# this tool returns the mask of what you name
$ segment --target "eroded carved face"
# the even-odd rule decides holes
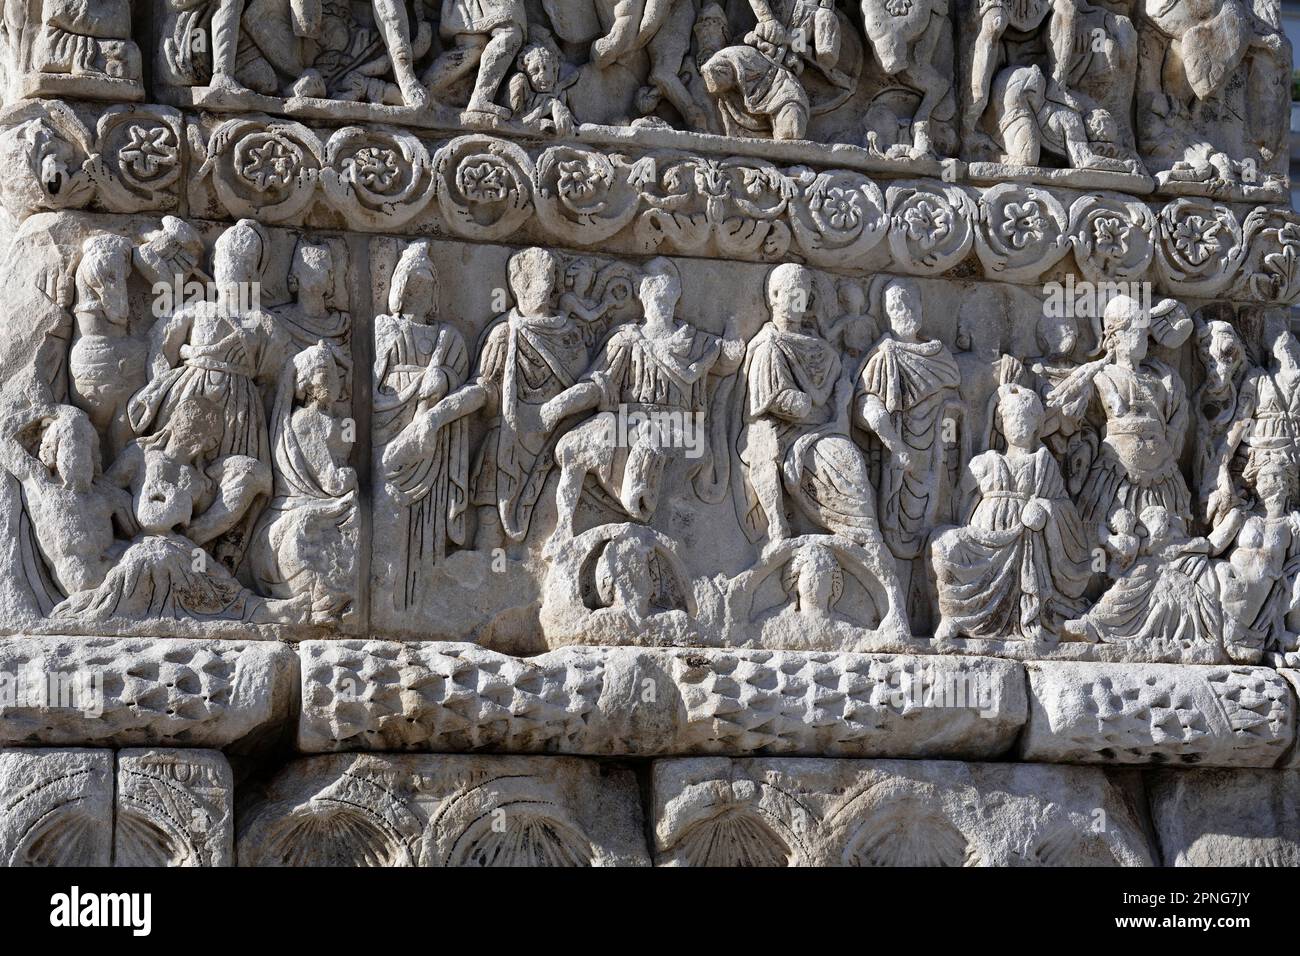
[[[813,286],[812,273],[805,268],[795,265],[783,265],[774,270],[768,280],[768,302],[774,324],[783,331],[798,331],[803,327],[811,302]]]
[[[291,283],[300,295],[307,298],[326,298],[332,281],[333,263],[328,247],[311,245],[299,247],[295,254],[291,270]]]
[[[1284,467],[1267,467],[1259,473],[1255,483],[1255,490],[1269,517],[1280,517],[1290,510],[1295,494],[1295,479]]]
[[[59,479],[65,488],[80,493],[89,492],[95,473],[95,462],[98,452],[93,426],[83,414],[57,416],[48,426],[43,434],[38,458],[51,474]]]
[[[548,310],[555,292],[555,285],[558,263],[554,255],[548,251],[537,249],[530,249],[511,258],[508,268],[510,287],[519,311],[526,315],[536,315]]]
[[[294,360],[297,371],[297,389],[300,399],[326,405],[332,405],[339,400],[342,390],[342,379],[337,363],[327,349],[318,346],[307,350]]]
[[[1030,449],[1035,446],[1044,413],[1041,401],[1032,390],[1015,385],[1006,385],[999,389],[999,414],[1003,432],[1009,444],[1017,448]]]
[[[1073,353],[1077,344],[1077,331],[1073,319],[1067,316],[1057,316],[1043,315],[1038,327],[1038,338],[1040,345],[1048,356],[1055,358],[1063,358]]]
[[[921,310],[919,293],[911,283],[896,281],[885,290],[884,299],[885,311],[889,321],[891,330],[900,338],[913,338],[919,333],[921,324]]]
[[[188,467],[174,461],[159,452],[146,455],[145,476],[135,497],[134,506],[137,521],[144,532],[154,534],[164,534],[189,521],[193,514],[194,500],[186,480]]]
[[[647,314],[666,318],[672,316],[681,295],[681,281],[675,270],[669,266],[659,265],[651,263],[650,269],[641,280],[638,288],[639,298]]]
[[[1244,363],[1245,359],[1242,345],[1231,325],[1225,322],[1216,321],[1209,324],[1208,342],[1205,347],[1207,383],[1214,388],[1220,388],[1230,383]]]

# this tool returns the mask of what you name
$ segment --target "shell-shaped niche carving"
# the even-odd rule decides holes
[[[93,813],[84,812],[78,805],[80,801],[74,801],[44,815],[18,842],[6,864],[10,866],[52,867],[83,866],[94,857],[92,848],[98,841],[95,831],[104,825]]]
[[[1049,866],[1092,867],[1111,867],[1121,865],[1110,846],[1101,833],[1079,829],[1067,824],[1051,830],[1035,845],[1029,856],[1032,865]]]
[[[841,861],[845,866],[880,867],[911,866],[934,866],[957,867],[979,865],[977,855],[965,836],[941,811],[910,802],[892,806],[873,816],[854,832],[846,844]]]
[[[527,866],[592,866],[596,851],[558,789],[551,782],[533,775],[493,777],[450,796],[434,815],[427,830],[421,856],[421,865],[496,867]]]
[[[792,852],[783,840],[751,807],[734,806],[696,823],[684,833],[676,846],[683,862],[692,867],[784,867],[790,865]]]
[[[524,813],[514,810],[515,819],[494,827],[489,820],[486,827],[475,827],[475,833],[458,842],[457,852],[448,865],[486,867],[584,867],[592,864],[590,844],[581,835],[565,824],[542,814]]]
[[[387,831],[384,821],[360,808],[321,802],[292,816],[268,836],[256,864],[264,866],[363,867],[413,866],[414,862],[405,844]],[[245,861],[241,855],[241,864],[254,861]]]
[[[193,845],[178,832],[140,814],[119,812],[115,825],[114,862],[116,866],[135,867],[160,867],[190,865],[198,865]]]

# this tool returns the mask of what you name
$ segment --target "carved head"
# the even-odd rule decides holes
[[[837,284],[836,290],[839,302],[844,314],[853,315],[861,315],[867,310],[867,296],[862,283],[851,280],[843,280]]]
[[[818,616],[829,617],[832,609],[842,596],[844,585],[844,572],[831,549],[815,545],[800,548],[792,558],[783,577],[783,584],[788,592],[792,592],[801,613]]]
[[[702,64],[729,44],[730,30],[726,12],[716,3],[709,3],[697,16],[693,30],[698,50],[697,63]]]
[[[1102,350],[1113,352],[1120,360],[1136,365],[1146,358],[1150,326],[1150,314],[1135,298],[1121,294],[1112,298],[1105,307],[1103,318]]]
[[[545,45],[538,43],[530,43],[521,51],[516,60],[517,67],[528,79],[533,89],[538,92],[548,92],[554,90],[558,83],[560,68],[560,62],[554,51]]]
[[[332,287],[334,266],[332,252],[327,244],[302,241],[295,248],[289,271],[288,284],[289,291],[302,298],[324,301],[328,298]]]
[[[418,322],[426,322],[435,309],[440,293],[438,278],[431,254],[431,249],[427,240],[410,244],[403,252],[394,270],[390,286],[388,303],[390,313],[405,315]]]
[[[127,285],[132,265],[132,243],[124,237],[105,233],[92,236],[83,243],[81,260],[76,271],[76,310],[80,313],[101,314],[113,324],[126,325],[129,313]]]
[[[88,416],[81,410],[72,406],[60,406],[56,415],[49,419],[42,435],[38,455],[39,459],[53,477],[57,478],[66,489],[81,493],[88,492],[99,469],[100,456],[98,436]]]
[[[1038,322],[1036,333],[1036,339],[1043,354],[1049,358],[1062,359],[1071,355],[1077,346],[1078,330],[1073,317],[1066,315],[1050,315],[1046,309]]]
[[[342,371],[334,349],[322,339],[316,345],[300,351],[293,359],[295,374],[295,394],[300,401],[317,403],[326,406],[331,406],[339,401],[342,394]]]
[[[916,338],[920,330],[922,314],[919,288],[913,280],[899,278],[891,280],[884,290],[884,310],[891,329],[897,337],[904,339]]]
[[[1206,386],[1212,390],[1220,390],[1232,384],[1245,363],[1245,350],[1236,330],[1230,322],[1219,320],[1213,320],[1203,324],[1198,331],[1197,347],[1206,371]]]
[[[638,297],[646,313],[647,318],[653,317],[662,320],[672,319],[681,295],[682,287],[679,271],[670,259],[658,257],[647,264],[638,283]]]
[[[1177,539],[1180,535],[1182,520],[1162,506],[1154,505],[1143,509],[1140,516],[1141,523],[1147,532],[1147,551],[1153,551]]]
[[[261,281],[269,251],[269,239],[263,227],[252,219],[243,219],[223,232],[215,242],[213,254],[213,275],[219,296],[239,301],[249,301],[247,293],[241,294],[241,289],[248,289]]]
[[[1035,447],[1044,415],[1044,411],[1040,398],[1033,390],[1014,384],[1004,384],[998,390],[998,412],[1004,436],[1009,444],[1019,449],[1031,449]]]
[[[548,310],[556,289],[559,260],[553,252],[539,247],[530,247],[514,255],[508,260],[507,275],[510,288],[520,312],[525,315],[538,315]]]
[[[1264,322],[1264,340],[1270,348],[1274,357],[1281,366],[1294,367],[1300,364],[1300,345],[1292,331],[1289,313],[1285,310],[1268,310]]]
[[[1243,476],[1252,483],[1255,492],[1269,517],[1280,517],[1291,511],[1300,483],[1300,468],[1294,460],[1270,455],[1256,468],[1247,467]]]
[[[766,296],[774,324],[782,331],[797,331],[803,328],[811,304],[813,289],[813,274],[808,268],[796,264],[786,263],[775,267],[769,272],[766,283]]]

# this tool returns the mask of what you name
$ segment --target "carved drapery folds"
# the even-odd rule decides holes
[[[288,0],[141,0],[95,10],[47,0],[5,21],[1,204],[12,227],[3,278],[13,322],[3,332],[3,614],[5,631],[168,637],[328,637],[334,630],[403,639],[472,640],[506,653],[579,645],[693,646],[773,651],[943,653],[1136,662],[1280,663],[1297,654],[1298,357],[1286,310],[1300,292],[1300,225],[1286,200],[1279,67],[1288,49],[1266,5],[1119,9],[1082,3],[789,0],[311,4]],[[143,38],[154,88],[144,92],[140,64]]]

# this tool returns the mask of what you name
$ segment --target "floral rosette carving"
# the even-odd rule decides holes
[[[1086,279],[1093,282],[1143,279],[1154,257],[1155,218],[1148,206],[1141,201],[1113,194],[1104,193],[1081,197],[1074,202],[1070,211],[1070,239],[1080,271]]]
[[[576,245],[590,245],[608,239],[630,224],[636,216],[640,206],[642,188],[656,178],[656,164],[651,156],[630,164],[621,156],[608,157],[593,150],[569,146],[557,146],[546,150],[537,161],[535,175],[537,216],[544,227],[557,238]]]
[[[178,197],[175,189],[182,172],[182,125],[179,111],[162,107],[115,106],[102,114],[97,125],[98,156],[94,165],[99,201],[110,212],[129,213],[145,210],[165,210],[175,208]]]
[[[398,227],[408,222],[423,210],[432,197],[435,187],[432,163],[422,142],[410,133],[386,128],[368,129],[346,126],[332,134],[325,147],[325,161],[321,176],[322,187],[329,203],[341,212],[354,228],[384,229]]]
[[[883,194],[877,185],[861,174],[846,171],[816,172],[803,168],[790,171],[800,186],[800,193],[790,208],[789,218],[798,244],[810,263],[818,265],[846,265],[858,262],[884,239],[888,227]]]
[[[5,208],[18,220],[38,211],[78,208],[86,204],[95,191],[95,156],[90,133],[68,106],[58,101],[23,101],[0,111],[0,159],[6,171],[0,191]]]
[[[692,156],[670,162],[663,168],[659,181],[643,193],[643,202],[649,207],[637,221],[636,236],[643,250],[648,252],[664,247],[683,254],[711,254],[759,261],[783,257],[789,248],[792,230],[783,219],[798,187],[794,180],[772,164],[756,160],[734,159],[716,160]]]
[[[225,121],[213,131],[209,141],[206,160],[199,171],[198,179],[210,175],[218,198],[233,217],[255,217],[264,222],[284,222],[304,212],[313,202],[322,164],[322,148],[316,134],[299,123],[258,117]]]
[[[438,151],[434,160],[435,181],[439,208],[450,229],[460,236],[481,240],[496,240],[511,236],[529,217],[533,210],[532,185],[533,167],[528,155],[518,145],[502,140],[479,135],[467,135],[453,140]]]
[[[1035,280],[1060,260],[1069,249],[1068,214],[1061,202],[1047,190],[1015,183],[1004,183],[990,189],[981,196],[975,249],[988,277],[1013,282]]]
[[[937,275],[955,266],[965,258],[972,246],[977,207],[969,194],[958,186],[917,182],[890,186],[886,195],[889,220],[889,244],[897,268],[903,272],[921,275]]]
[[[1290,209],[1258,207],[1250,212],[1243,226],[1244,243],[1248,251],[1234,292],[1267,303],[1292,304],[1300,297],[1300,216]]]
[[[1187,197],[1178,199],[1165,206],[1157,217],[1158,238],[1156,268],[1164,290],[1172,294],[1210,296],[1223,291],[1235,275],[1245,251],[1242,229],[1232,209],[1203,199]]]

